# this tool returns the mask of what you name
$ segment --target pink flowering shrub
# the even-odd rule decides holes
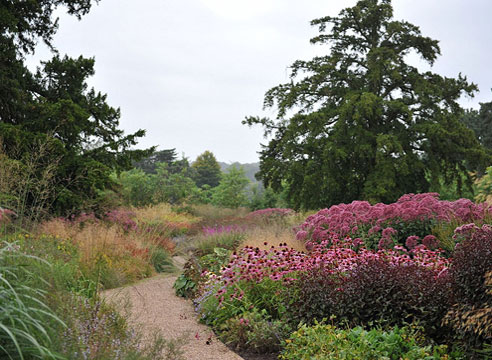
[[[287,248],[283,243],[277,247],[273,246],[267,250],[262,250],[258,248],[246,247],[239,252],[233,254],[231,261],[221,273],[220,279],[226,287],[243,280],[258,282],[267,277],[273,280],[291,281],[295,278],[287,275],[300,271],[311,271],[320,267],[343,274],[350,272],[360,265],[373,260],[382,260],[393,266],[406,266],[414,264],[420,267],[432,270],[436,276],[441,273],[446,272],[450,261],[442,256],[440,250],[432,251],[423,246],[418,246],[410,251],[401,246],[397,246],[393,249],[381,250],[369,250],[361,246],[360,239],[354,239],[348,238],[340,239],[334,234],[331,239],[323,241],[319,244],[314,244],[309,254]]]
[[[105,214],[105,219],[106,221],[120,225],[124,231],[134,231],[138,228],[135,219],[136,214],[132,211],[124,209],[116,209],[110,211]]]
[[[204,235],[209,236],[213,236],[226,233],[240,233],[245,231],[245,227],[240,225],[232,224],[230,225],[225,225],[217,226],[219,225],[211,226],[204,226],[202,229]]]
[[[407,318],[412,317],[432,324],[446,310],[449,301],[448,270],[450,260],[441,256],[441,251],[433,251],[420,244],[410,251],[399,245],[393,249],[369,250],[363,247],[360,239],[342,238],[332,234],[332,238],[313,245],[310,253],[299,252],[281,244],[264,251],[258,248],[247,247],[232,256],[230,263],[225,266],[218,275],[210,275],[210,287],[201,298],[197,299],[198,309],[205,322],[216,325],[241,314],[241,309],[260,306],[274,318],[287,317],[293,322],[319,320],[334,314],[352,321],[359,315],[361,322],[382,318],[392,323],[398,323],[401,317]],[[267,304],[264,299],[275,299]]]
[[[247,221],[252,222],[256,225],[269,225],[273,223],[285,223],[288,217],[295,214],[294,210],[286,208],[269,208],[265,209],[258,210],[251,212],[243,218]]]
[[[274,218],[283,217],[294,214],[294,210],[287,208],[267,208],[265,209],[257,210],[249,213],[246,217],[249,218]]]
[[[333,232],[341,237],[349,236],[362,239],[368,248],[390,248],[395,244],[406,245],[407,239],[412,237],[408,245],[413,248],[421,243],[432,249],[439,246],[438,239],[426,237],[431,234],[431,227],[438,222],[449,222],[455,220],[466,222],[483,219],[489,212],[487,205],[483,204],[475,204],[467,199],[461,199],[454,201],[441,201],[437,193],[425,193],[423,194],[407,194],[401,197],[397,202],[390,204],[380,204],[372,205],[366,201],[355,201],[349,204],[339,204],[323,210],[307,218],[297,231],[298,239],[315,242],[320,242],[331,238]]]

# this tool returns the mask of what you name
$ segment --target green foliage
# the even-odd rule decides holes
[[[202,256],[199,261],[202,269],[215,274],[220,274],[220,270],[229,262],[231,255],[232,251],[222,248],[214,248],[212,253]]]
[[[203,276],[203,272],[206,271],[211,274],[219,275],[221,269],[230,261],[231,251],[223,248],[219,248],[215,247],[211,252],[206,253],[200,257],[193,257],[188,260],[184,267],[184,271],[175,282],[173,286],[175,289],[178,296],[189,298],[193,298],[200,289],[198,288],[206,281],[206,277]]]
[[[228,319],[239,318],[248,312],[257,310],[264,313],[269,319],[285,321],[286,309],[284,305],[285,301],[282,291],[283,287],[283,283],[278,281],[273,281],[267,277],[258,283],[240,282],[233,288],[222,289],[216,286],[209,288],[201,297],[195,300],[199,303],[198,310],[201,315],[201,320],[215,329],[219,331]]]
[[[303,325],[286,340],[286,346],[279,359],[285,360],[324,359],[392,359],[396,360],[403,359],[413,360],[428,359],[457,359],[461,358],[459,353],[449,352],[446,346],[420,346],[418,339],[418,335],[408,328],[395,328],[389,331],[374,329],[367,331],[360,327],[345,330],[321,323],[317,323],[310,327]]]
[[[126,172],[122,172],[116,180],[121,186],[120,191],[125,204],[136,206],[141,206],[166,202],[166,203],[179,204],[185,201],[199,201],[202,197],[201,191],[197,187],[193,180],[188,176],[186,170],[176,173],[169,171],[169,167],[166,163],[157,163],[155,173],[146,173],[140,169],[133,169]],[[170,167],[173,168],[173,163]]]
[[[36,73],[30,72],[25,65],[25,55],[33,52],[38,39],[50,44],[57,29],[57,22],[52,16],[57,7],[64,5],[70,14],[80,17],[88,12],[94,1],[86,0],[67,1],[43,0],[29,3],[1,3],[0,8],[0,56],[3,60],[0,65],[0,130],[3,140],[2,149],[10,159],[17,160],[28,166],[28,160],[37,144],[48,144],[49,151],[43,154],[38,164],[57,164],[52,179],[54,189],[46,200],[50,211],[63,215],[93,206],[101,193],[114,185],[110,178],[111,171],[130,169],[133,161],[150,154],[151,150],[130,150],[144,134],[143,129],[127,136],[119,127],[120,110],[107,105],[106,95],[88,88],[87,79],[94,74],[94,59],[62,57],[56,54],[50,61],[43,62]],[[32,175],[39,181],[43,179],[44,167],[40,166]],[[28,195],[26,208],[30,207],[36,199]]]
[[[173,286],[176,292],[176,295],[186,298],[190,298],[196,289],[196,283],[186,275],[183,273],[178,277]]]
[[[289,325],[280,320],[272,320],[270,315],[264,310],[260,311],[255,308],[254,309],[234,318],[227,320],[220,328],[220,339],[225,343],[233,347],[237,350],[246,350],[250,352],[262,353],[278,352],[281,348],[282,341],[289,336],[291,329]]]
[[[261,182],[256,178],[256,174],[258,173],[260,169],[259,166],[259,162],[253,163],[241,163],[237,162],[229,163],[219,162],[222,172],[226,172],[232,167],[240,168],[241,167],[244,169],[245,175],[251,182],[253,184],[261,184]]]
[[[230,250],[233,250],[237,248],[245,238],[245,234],[240,232],[233,231],[229,232],[224,232],[211,235],[204,235],[196,237],[193,241],[192,245],[196,252],[201,256],[214,253],[216,248],[222,248]]]
[[[490,202],[492,199],[492,167],[488,167],[486,170],[486,173],[475,181],[476,191],[475,201],[479,202]]]
[[[150,261],[154,267],[155,270],[160,273],[165,272],[172,272],[176,270],[171,257],[168,252],[163,249],[159,247],[155,247],[155,248],[151,250]]]
[[[155,194],[155,190],[151,175],[146,174],[142,169],[133,169],[122,173],[115,180],[121,185],[120,192],[121,195],[125,204],[136,206],[142,206],[155,203],[154,198]]]
[[[278,109],[276,120],[248,116],[244,122],[249,125],[260,124],[271,139],[260,153],[260,176],[268,186],[279,192],[285,188],[294,208],[321,208],[340,202],[348,203],[356,199],[366,199],[373,202],[392,202],[403,194],[424,192],[442,179],[446,185],[455,182],[459,192],[463,186],[462,177],[469,179],[468,169],[482,169],[489,159],[472,132],[460,122],[462,111],[458,101],[462,94],[471,95],[477,88],[460,75],[456,79],[443,77],[431,72],[422,72],[405,62],[407,53],[416,53],[431,66],[440,54],[438,41],[422,36],[418,27],[406,22],[393,20],[393,9],[390,0],[359,0],[355,6],[341,11],[338,17],[328,16],[312,21],[312,25],[319,27],[320,33],[310,41],[314,44],[329,45],[329,53],[306,61],[296,61],[291,67],[290,82],[271,88],[266,94],[264,106]]]
[[[140,169],[146,173],[156,173],[158,163],[166,163],[169,167],[173,168],[177,168],[176,164],[177,158],[176,149],[168,149],[166,150],[156,151],[149,156],[142,159],[134,163],[135,168]]]
[[[479,141],[482,145],[490,151],[492,151],[492,101],[490,102],[480,103],[480,107],[479,111],[471,109],[466,111],[461,120],[466,126],[472,130]]]
[[[197,186],[200,187],[207,185],[211,188],[215,187],[219,184],[221,177],[221,170],[220,166],[215,157],[213,153],[209,151],[205,151],[205,152],[198,156],[194,163],[191,166],[194,171],[193,178]]]
[[[268,208],[277,208],[280,201],[280,195],[275,193],[270,187],[266,188],[266,189],[255,184],[251,188],[251,199],[249,204],[249,208],[254,211],[255,210],[263,209]]]
[[[247,203],[247,199],[245,191],[249,181],[245,176],[244,171],[242,168],[231,167],[222,177],[218,186],[213,190],[212,201],[213,204],[219,206],[233,208],[237,208],[241,206],[245,206]]]

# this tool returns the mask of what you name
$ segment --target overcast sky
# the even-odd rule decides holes
[[[220,161],[257,162],[261,142],[265,142],[260,128],[249,128],[240,122],[248,115],[275,115],[262,112],[263,95],[268,89],[287,80],[288,67],[295,59],[307,59],[324,51],[322,47],[311,45],[308,40],[318,32],[308,24],[310,20],[327,15],[336,16],[341,9],[356,4],[354,0],[103,0],[80,20],[61,14],[59,30],[55,38],[55,45],[62,55],[96,57],[96,75],[90,80],[90,85],[107,94],[110,105],[122,108],[121,126],[127,133],[142,128],[148,133],[138,147],[158,145],[160,149],[174,148],[192,160],[206,149],[212,151]],[[432,71],[448,76],[457,76],[460,72],[479,86],[480,92],[473,100],[463,99],[464,107],[477,107],[479,102],[492,101],[492,77],[491,64],[492,26],[490,20],[492,0],[394,0],[395,18],[406,20],[421,27],[423,35],[440,40],[441,54]],[[34,60],[47,59],[51,56],[46,49],[40,46]]]

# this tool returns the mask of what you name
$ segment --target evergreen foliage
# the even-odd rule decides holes
[[[441,180],[448,184],[455,182],[459,193],[464,185],[472,186],[468,170],[483,168],[489,159],[472,132],[459,121],[464,113],[458,102],[461,95],[472,95],[478,88],[460,75],[456,79],[444,77],[429,71],[423,72],[406,62],[408,53],[416,53],[431,66],[440,54],[438,41],[423,36],[418,27],[407,22],[393,20],[393,9],[390,0],[359,0],[355,6],[341,11],[338,17],[325,17],[312,21],[312,25],[319,27],[320,34],[310,41],[314,44],[329,45],[328,55],[318,56],[308,61],[295,61],[291,67],[290,82],[276,86],[266,93],[264,104],[267,108],[277,107],[277,119],[247,117],[243,122],[248,125],[259,124],[271,138],[260,154],[261,163],[259,176],[276,191],[281,191],[284,183],[289,199],[296,208],[319,208],[356,199],[391,202],[403,194],[424,192]]]
[[[480,103],[480,107],[479,111],[471,109],[466,111],[461,121],[469,128],[473,130],[476,136],[479,141],[484,147],[490,151],[492,151],[492,101],[490,102]]]
[[[113,170],[119,171],[131,168],[132,163],[142,157],[150,154],[152,150],[130,150],[145,133],[142,129],[127,136],[119,127],[120,110],[107,105],[106,95],[88,88],[87,79],[94,74],[94,59],[62,57],[57,54],[52,45],[52,39],[58,27],[57,19],[53,19],[53,12],[60,6],[65,6],[69,14],[80,17],[88,12],[94,0],[43,0],[39,1],[0,2],[0,132],[3,150],[8,157],[23,162],[30,154],[35,144],[48,143],[50,151],[39,163],[58,163],[54,180],[54,196],[47,202],[53,211],[63,215],[94,204],[104,190],[113,186],[110,175]],[[56,54],[51,60],[43,63],[36,73],[32,73],[25,65],[25,55],[32,54],[39,40],[44,40]]]
[[[155,174],[157,171],[157,165],[160,163],[166,163],[169,167],[173,167],[171,168],[177,167],[175,163],[177,159],[177,154],[175,148],[171,149],[156,151],[149,156],[142,159],[134,163],[135,167],[142,170],[146,173],[151,173]]]
[[[216,187],[219,183],[221,178],[221,169],[219,164],[213,153],[209,151],[205,151],[205,152],[198,156],[194,163],[191,166],[194,172],[193,177],[197,186],[202,188],[205,184],[212,188]]]

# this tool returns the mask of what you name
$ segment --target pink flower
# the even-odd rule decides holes
[[[418,236],[412,235],[414,236],[411,236],[407,237],[405,244],[407,248],[411,250],[417,246],[420,239]]]
[[[308,234],[307,231],[303,230],[301,230],[297,232],[296,236],[297,240],[302,241],[304,241],[307,237]]]
[[[394,244],[392,238],[382,237],[379,242],[378,245],[378,249],[382,250],[385,249],[390,249],[392,248]]]
[[[386,227],[382,232],[382,237],[384,238],[388,238],[392,236],[397,234],[397,232],[394,228],[390,227]]]
[[[423,244],[429,249],[433,249],[438,247],[439,245],[439,240],[433,235],[428,235],[423,238],[422,243]]]

